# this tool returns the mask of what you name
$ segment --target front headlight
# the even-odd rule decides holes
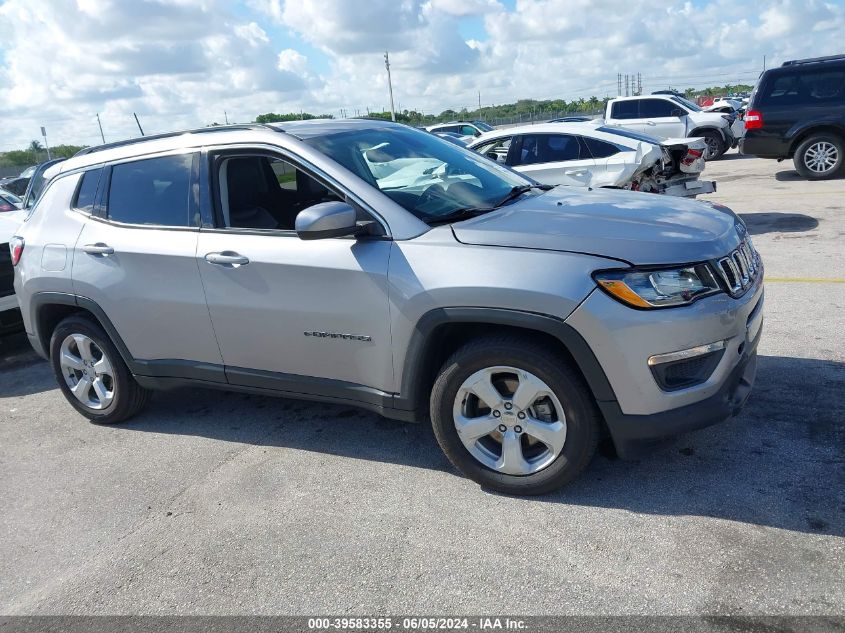
[[[628,305],[640,308],[655,308],[687,305],[704,296],[722,291],[706,263],[683,267],[658,270],[623,270],[598,272],[593,275],[599,286],[614,298]]]

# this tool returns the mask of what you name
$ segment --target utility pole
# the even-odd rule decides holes
[[[763,58],[763,71],[767,70],[766,69],[766,56],[764,53]]]
[[[101,137],[103,144],[105,144],[105,140],[101,123],[100,118],[98,112],[96,116]]]
[[[45,147],[47,152],[47,156],[48,160],[51,160],[51,155],[49,145],[47,139],[45,126],[41,126],[41,132],[44,139]]]
[[[227,115],[227,113],[224,109],[224,119],[227,126],[229,123]]]
[[[625,97],[630,96],[629,93],[629,75],[625,73]]]
[[[142,137],[145,136],[144,132],[142,128],[136,113],[133,112],[133,115],[135,119]]]
[[[637,72],[637,94],[638,96],[642,94],[642,90],[641,73]]]
[[[480,112],[481,108],[481,98],[480,91],[478,91],[478,109]]]
[[[386,70],[387,70],[390,99],[391,113],[391,118],[395,123],[396,119],[394,105],[392,83],[390,69],[389,56],[387,51],[384,55]]]
[[[621,73],[617,73],[617,96],[622,96],[622,75]]]

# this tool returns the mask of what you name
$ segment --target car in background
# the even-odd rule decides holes
[[[798,173],[805,178],[815,180],[831,178],[845,171],[845,80],[845,55],[788,61],[779,67],[769,69],[762,74],[752,95],[745,119],[745,134],[740,144],[740,152],[763,158],[782,160],[791,158]]]
[[[488,124],[479,120],[474,120],[470,121],[455,121],[427,126],[425,129],[430,132],[436,133],[441,132],[447,132],[454,133],[461,137],[466,137],[471,138],[480,136],[485,133],[493,131],[495,129]]]
[[[578,115],[574,116],[570,116],[557,118],[549,120],[548,123],[564,123],[587,122],[592,121],[594,117],[587,116]]]
[[[0,213],[5,212],[9,212],[17,210],[21,208],[23,203],[22,199],[16,195],[4,189],[0,188]]]
[[[468,143],[467,137],[463,136],[456,133],[446,132],[434,132],[435,135],[441,138],[461,147],[467,147]]]
[[[470,148],[543,184],[615,188],[685,197],[692,197],[716,191],[716,183],[698,179],[704,168],[705,141],[699,138],[668,139],[663,141],[629,130],[581,122],[577,123],[551,123],[500,129],[482,136],[470,144]]]
[[[737,143],[736,136],[732,127],[737,118],[735,114],[707,112],[693,102],[679,96],[662,94],[655,95],[613,98],[606,105],[605,124],[645,134],[659,139],[700,137],[704,138],[707,145],[706,160],[712,160],[719,158],[730,148],[735,147]]]
[[[34,168],[23,196],[23,209],[31,209],[49,180],[45,174],[49,168],[66,160],[65,158],[56,158],[40,164]]]
[[[14,278],[13,255],[10,246],[10,242],[25,218],[26,212],[16,209],[12,211],[0,213],[0,334],[18,330],[21,328],[22,322],[18,303],[13,286]]]

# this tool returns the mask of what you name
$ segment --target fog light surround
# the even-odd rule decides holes
[[[674,391],[702,384],[708,380],[719,363],[725,351],[725,340],[674,352],[665,353],[651,356],[648,361],[652,374],[661,389],[665,391]]]

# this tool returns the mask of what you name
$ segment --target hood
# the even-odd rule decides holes
[[[626,191],[567,189],[554,189],[541,195],[526,197],[495,211],[453,225],[454,234],[459,241],[467,244],[576,252],[619,259],[636,265],[689,263],[721,257],[736,248],[745,232],[744,225],[730,209],[678,197]]]

